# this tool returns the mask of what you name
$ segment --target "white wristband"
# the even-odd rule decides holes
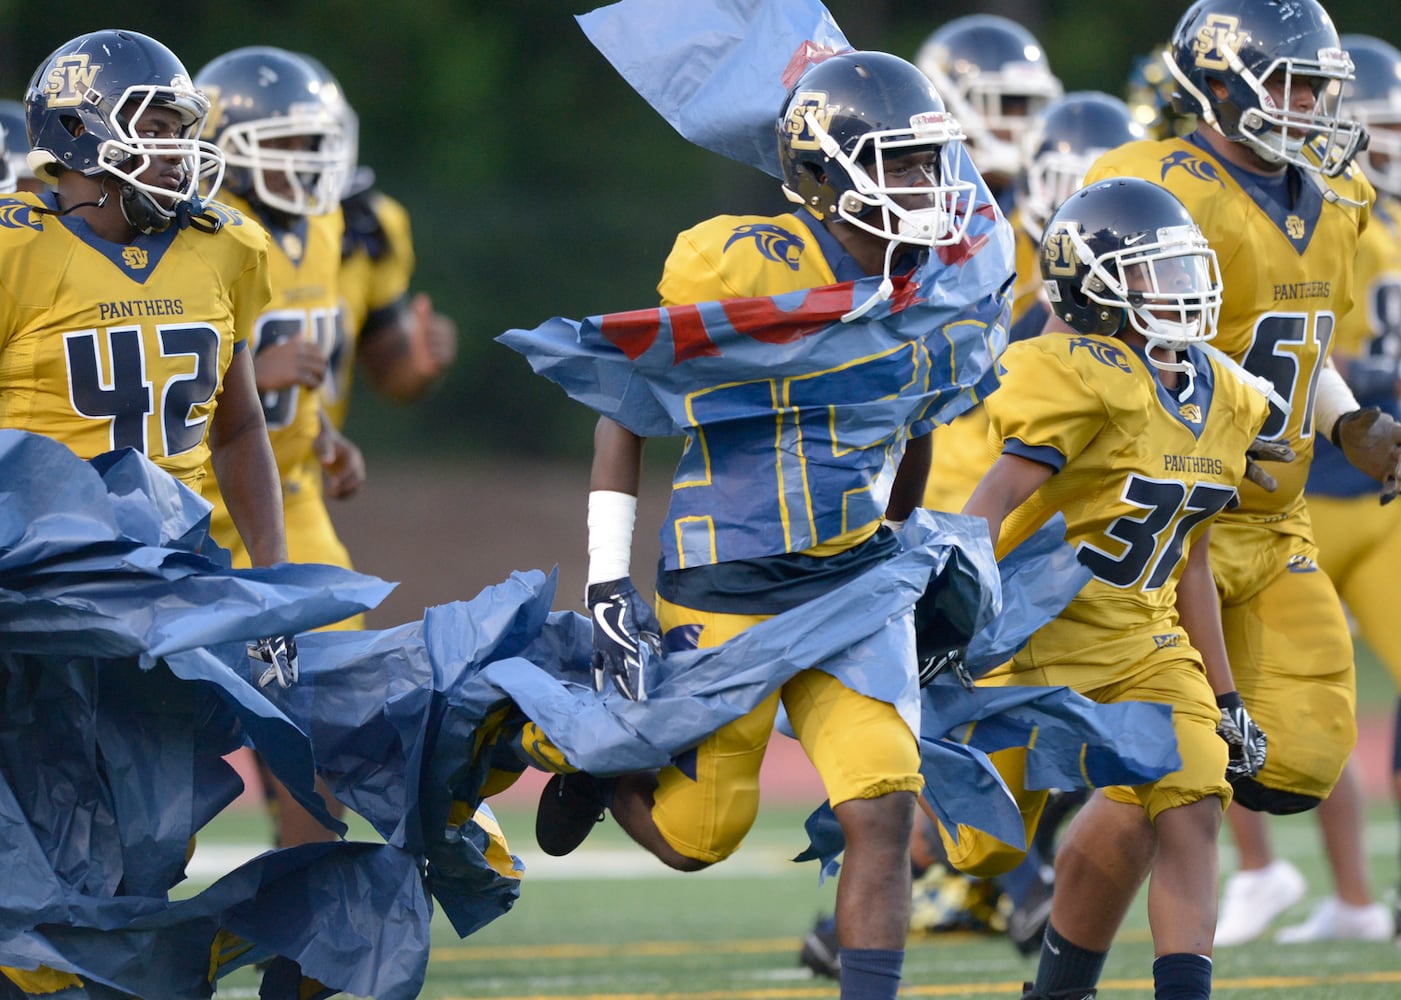
[[[1315,431],[1331,442],[1336,421],[1344,414],[1357,410],[1361,406],[1331,360],[1326,362],[1319,375],[1316,392],[1315,415]]]
[[[630,575],[631,548],[636,514],[637,500],[636,496],[616,491],[596,490],[590,492],[588,503],[588,562],[587,586],[624,578]]]

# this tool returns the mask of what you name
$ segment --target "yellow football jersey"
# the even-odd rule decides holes
[[[338,285],[342,224],[339,212],[299,219],[291,230],[269,230],[269,264],[272,298],[253,324],[250,344],[255,352],[295,338],[310,338],[329,353],[340,309]],[[320,430],[321,410],[320,391],[296,387],[262,394],[264,414],[285,497],[308,490],[307,475],[319,474],[319,467],[306,464]],[[216,506],[210,532],[219,543],[239,554],[242,546],[211,474],[204,482],[204,496]],[[241,211],[250,212],[246,202],[230,198]],[[294,543],[289,529],[289,551]]]
[[[52,195],[16,194],[0,198],[0,426],[30,431],[60,440],[84,458],[132,446],[193,489],[199,489],[209,455],[208,430],[234,350],[243,348],[269,296],[267,234],[257,222],[223,205],[210,206],[224,223],[214,235],[191,228],[141,236],[129,244],[113,244],[96,236],[78,216],[55,217],[35,211],[42,203],[53,207]]]
[[[825,240],[835,240],[822,227],[809,227],[799,214],[779,216],[715,216],[678,235],[657,288],[663,307],[735,298],[770,296],[832,284],[839,280],[821,249]],[[754,253],[727,253],[735,243],[752,243]]]
[[[368,193],[368,208],[379,222],[384,245],[374,257],[363,242],[357,241],[342,259],[339,280],[342,312],[329,358],[329,369],[322,395],[326,412],[336,427],[343,427],[346,420],[360,337],[383,312],[401,308],[416,264],[409,215],[399,202],[377,190]]]
[[[948,423],[936,426],[932,432],[933,456],[922,505],[930,509],[957,513],[963,508],[982,476],[995,460],[997,453],[988,439],[989,422],[983,407],[979,404]],[[1020,225],[1016,225],[1015,263],[1016,269],[1011,318],[1013,325],[1036,304],[1042,289],[1038,246]]]
[[[1039,245],[1014,218],[1013,222],[1016,234],[1015,247],[1015,257],[1016,279],[1013,292],[1011,322],[1014,326],[1038,300],[1042,286],[1040,267]]]
[[[1058,510],[1066,516],[1068,541],[1094,576],[1062,616],[1072,621],[1083,606],[1097,623],[1121,620],[1126,628],[1173,615],[1176,588],[1187,546],[1234,497],[1246,466],[1246,449],[1267,417],[1267,399],[1194,349],[1189,355],[1198,372],[1192,394],[1181,402],[1164,387],[1142,353],[1114,337],[1051,333],[1011,344],[1001,359],[1005,370],[1000,387],[985,400],[992,434],[1002,451],[1042,462],[1059,470],[1005,521],[997,548],[999,555],[1019,544]]]
[[[1334,348],[1342,357],[1355,357],[1379,350],[1372,342],[1380,337],[1393,338],[1401,331],[1401,200],[1383,197],[1373,208],[1373,217],[1358,244],[1354,267],[1356,306],[1338,319]],[[1380,353],[1395,359],[1401,344],[1387,343],[1380,346]]]
[[[1197,141],[1174,139],[1137,141],[1107,152],[1088,171],[1086,183],[1123,176],[1142,177],[1165,186],[1180,199],[1197,222],[1218,257],[1223,277],[1223,302],[1215,345],[1253,373],[1269,379],[1291,408],[1288,416],[1273,406],[1262,436],[1287,441],[1297,455],[1295,462],[1270,464],[1279,488],[1271,494],[1250,482],[1241,485],[1241,507],[1230,518],[1269,520],[1299,509],[1314,444],[1314,390],[1339,320],[1353,305],[1352,269],[1339,263],[1353,259],[1375,195],[1370,183],[1355,169],[1335,179],[1310,178],[1292,170],[1295,186],[1291,208],[1276,211],[1262,206],[1279,204],[1264,195],[1264,180],[1239,179]],[[1318,189],[1318,181],[1346,200],[1327,201]]]

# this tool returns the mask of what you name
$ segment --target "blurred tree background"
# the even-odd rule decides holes
[[[459,363],[435,396],[418,406],[395,409],[360,391],[352,410],[350,431],[369,453],[454,457],[491,452],[559,457],[587,455],[593,420],[492,338],[509,327],[531,327],[554,315],[575,317],[654,304],[656,278],[676,232],[715,212],[781,210],[785,203],[772,179],[693,146],[673,132],[591,47],[572,17],[602,4],[539,0],[427,0],[390,4],[337,0],[258,0],[114,5],[83,0],[54,4],[0,0],[0,93],[21,98],[30,75],[52,49],[74,35],[100,28],[127,26],[167,43],[194,73],[214,56],[243,45],[272,44],[315,54],[340,78],[361,119],[361,160],[375,169],[381,188],[406,204],[413,218],[419,262],[415,283],[460,325]],[[912,57],[927,34],[952,17],[977,12],[1004,14],[1026,25],[1043,43],[1067,89],[1099,89],[1121,94],[1134,59],[1168,38],[1186,3],[1125,4],[1122,0],[998,0],[934,3],[882,0],[828,0],[828,7],[852,44]],[[1367,31],[1401,44],[1401,12],[1359,0],[1332,0],[1327,4],[1340,31]]]

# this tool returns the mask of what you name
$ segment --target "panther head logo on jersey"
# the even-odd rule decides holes
[[[16,199],[4,199],[0,204],[0,228],[18,229],[23,228],[30,228],[40,232],[43,228],[42,216],[34,211],[32,206]]]
[[[1214,164],[1199,158],[1190,152],[1179,150],[1171,153],[1161,160],[1160,180],[1165,182],[1168,174],[1174,167],[1180,167],[1196,179],[1214,183],[1224,188],[1224,182]]]
[[[795,271],[799,268],[801,255],[805,247],[804,241],[795,234],[779,226],[770,224],[746,224],[737,227],[725,244],[722,252],[728,251],[731,245],[739,241],[751,239],[762,256],[770,260],[786,264],[789,268]]]
[[[1086,336],[1078,336],[1070,339],[1069,346],[1072,354],[1078,349],[1086,349],[1096,361],[1103,365],[1116,368],[1124,372],[1132,372],[1125,352],[1114,344]]]

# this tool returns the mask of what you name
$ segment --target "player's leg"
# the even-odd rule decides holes
[[[1401,506],[1393,504],[1382,507],[1370,495],[1359,500],[1329,498],[1317,503],[1311,496],[1309,506],[1320,551],[1320,562],[1333,579],[1363,641],[1386,668],[1394,686],[1401,691],[1401,632],[1393,626],[1399,591],[1394,569],[1401,557]],[[1394,741],[1393,792],[1396,803],[1401,804],[1401,741]],[[1341,900],[1361,904],[1371,900],[1355,890],[1348,896],[1339,882],[1337,895]],[[1401,933],[1401,892],[1398,895],[1394,932]],[[1401,702],[1397,704],[1394,731],[1401,734]],[[1362,889],[1369,888],[1364,869]]]
[[[894,997],[899,985],[909,920],[911,878],[909,849],[918,793],[923,784],[917,739],[892,704],[859,695],[825,672],[807,669],[790,680],[781,691],[793,730],[822,779],[846,841],[836,899],[836,921],[840,951],[841,983],[843,998]]]
[[[1307,887],[1302,873],[1286,859],[1275,856],[1269,832],[1268,815],[1233,803],[1225,817],[1238,853],[1237,870],[1227,879],[1222,893],[1214,943],[1218,948],[1236,945],[1258,938],[1279,915],[1303,898]]]
[[[1317,811],[1325,850],[1336,891],[1318,903],[1304,922],[1281,929],[1275,938],[1282,944],[1330,939],[1385,940],[1393,935],[1392,919],[1385,906],[1372,898],[1364,837],[1365,805],[1361,784],[1355,764],[1350,761],[1338,783]]]

